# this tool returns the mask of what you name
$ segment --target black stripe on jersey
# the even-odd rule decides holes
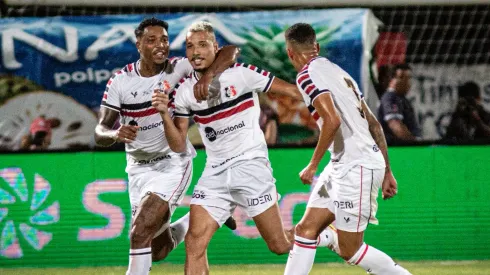
[[[300,84],[301,88],[304,90],[306,90],[306,87],[311,84],[313,83],[311,79],[309,79]]]
[[[274,79],[274,77],[270,77],[267,84],[266,85],[263,91],[261,92],[268,92],[271,86]]]
[[[312,93],[311,92],[309,96],[312,102],[313,102],[314,99],[318,96],[323,93],[329,92],[331,92],[327,89],[322,90],[314,89]]]
[[[311,114],[314,110],[315,112],[315,109],[313,105],[309,105],[308,108],[308,109]]]
[[[174,112],[173,116],[174,114],[174,116],[183,117],[189,117],[192,115],[190,114],[186,114]]]
[[[151,103],[151,101],[147,101],[142,103],[128,104],[121,104],[121,109],[130,110],[136,110],[148,108],[152,106]]]
[[[201,110],[193,111],[193,114],[200,116],[207,116],[217,112],[234,106],[241,102],[251,98],[253,98],[253,92],[249,92],[247,93],[242,95],[232,100],[213,107],[207,109]]]
[[[106,88],[104,92],[108,92],[109,90],[109,88],[106,84]]]
[[[126,65],[123,69],[124,72],[128,73],[129,71],[128,70],[128,66]]]
[[[113,105],[108,104],[107,102],[103,101],[101,104],[101,106],[105,106],[118,111],[120,112],[121,110],[122,109]]]

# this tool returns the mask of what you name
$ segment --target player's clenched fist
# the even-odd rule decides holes
[[[168,108],[169,98],[167,94],[162,92],[156,91],[153,93],[152,100],[152,105],[155,109],[161,113],[166,113],[168,112]]]
[[[139,126],[127,125],[121,125],[116,131],[115,137],[114,138],[116,142],[130,143],[134,141],[136,139],[137,133]]]

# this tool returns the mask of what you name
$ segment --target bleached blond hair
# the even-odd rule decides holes
[[[200,22],[196,22],[192,23],[188,29],[188,32],[206,32],[212,35],[214,41],[215,39],[214,29],[211,23],[204,21],[198,21]]]

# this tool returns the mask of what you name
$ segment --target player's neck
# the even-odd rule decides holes
[[[315,51],[311,52],[306,52],[302,53],[300,59],[300,63],[299,61],[300,66],[299,70],[303,69],[311,60],[319,56],[317,52]]]
[[[151,77],[160,74],[166,67],[168,63],[167,61],[161,64],[156,64],[152,62],[146,62],[142,59],[139,63],[139,69],[141,76],[146,77]]]

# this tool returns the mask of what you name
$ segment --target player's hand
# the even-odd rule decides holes
[[[207,100],[209,93],[209,86],[213,80],[213,76],[205,73],[194,86],[194,95],[198,103]]]
[[[299,175],[300,175],[300,178],[303,183],[304,184],[308,184],[308,185],[312,184],[313,178],[315,176],[317,169],[317,165],[311,164],[311,163],[301,171]]]
[[[125,125],[121,125],[116,131],[115,138],[116,142],[129,143],[133,142],[136,139],[137,133],[139,126]]]
[[[168,113],[168,111],[169,97],[167,93],[162,92],[159,90],[155,90],[152,96],[152,100],[151,101],[154,108],[161,113]]]
[[[382,185],[382,196],[384,200],[390,199],[390,198],[394,197],[397,193],[397,182],[393,175],[391,171],[386,171],[384,179]]]

